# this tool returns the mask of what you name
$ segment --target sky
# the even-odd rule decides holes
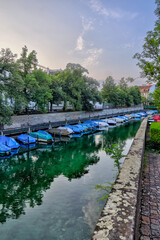
[[[108,76],[112,76],[116,82],[123,77],[131,77],[135,78],[135,84],[140,85],[146,82],[140,78],[140,68],[136,65],[137,60],[133,59],[133,55],[137,52],[141,52],[144,41],[147,31],[152,30],[156,19],[154,12],[156,6],[154,0],[4,0],[0,0],[0,48],[10,48],[13,53],[20,55],[23,46],[26,45],[29,51],[36,50],[39,64],[54,69],[65,69],[67,63],[78,63],[89,70],[89,76],[101,81],[105,80]]]

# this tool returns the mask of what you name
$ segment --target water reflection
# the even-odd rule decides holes
[[[0,207],[1,205],[0,214],[0,222],[4,224],[8,218],[17,219],[20,215],[25,214],[25,210],[27,206],[34,208],[37,205],[41,205],[46,191],[49,189],[55,178],[61,175],[65,176],[69,181],[80,178],[89,172],[89,166],[96,164],[100,159],[99,152],[103,148],[109,147],[114,143],[118,143],[124,145],[126,139],[134,137],[135,134],[140,125],[140,122],[133,122],[126,126],[121,126],[112,128],[105,132],[82,137],[65,145],[64,143],[54,148],[44,149],[38,149],[27,153],[21,154],[10,159],[2,160],[0,163]],[[87,206],[83,206],[83,212],[85,212],[85,218],[88,220],[90,227],[93,227],[92,214],[94,215],[93,211],[89,211],[93,206],[92,202]]]

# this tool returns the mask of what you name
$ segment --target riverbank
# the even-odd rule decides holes
[[[145,137],[148,119],[144,119],[135,137],[129,152],[125,160],[119,175],[114,185],[110,194],[107,202],[102,212],[91,240],[119,240],[121,239],[125,240],[134,239],[138,239],[139,235],[139,230],[140,208],[140,201],[142,174],[143,158],[145,142]]]
[[[89,119],[93,119],[111,117],[119,115],[123,115],[129,113],[141,111],[143,110],[143,106],[137,106],[135,107],[123,108],[109,109],[105,109],[101,111],[89,112],[80,111],[74,112],[65,112],[57,113],[39,114],[29,115],[13,116],[12,119],[12,123],[9,127],[9,125],[5,125],[4,128],[4,133],[7,134],[12,134],[29,131],[28,130],[29,126],[31,130],[47,129],[52,127],[56,127],[61,125],[65,125],[66,123],[71,124],[75,124],[79,122],[80,121],[84,121]]]

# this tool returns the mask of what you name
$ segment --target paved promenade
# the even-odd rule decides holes
[[[154,153],[148,153],[146,166],[144,169],[143,179],[142,184],[142,191],[141,210],[140,233],[140,240],[160,240],[160,153],[159,155]]]

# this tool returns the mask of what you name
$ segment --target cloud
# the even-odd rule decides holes
[[[84,36],[87,31],[95,29],[93,27],[93,21],[91,19],[87,19],[82,16],[81,18],[82,24],[82,30],[80,34],[77,39],[75,50],[78,51],[82,51],[84,48]]]
[[[83,50],[84,45],[84,41],[82,36],[80,35],[77,39],[77,44],[75,50],[79,51]]]
[[[93,27],[93,20],[89,19],[87,19],[82,16],[81,18],[82,20],[83,33],[87,32],[87,31],[95,29]]]
[[[125,43],[123,46],[124,49],[129,49],[134,47],[134,43]]]
[[[103,52],[103,50],[104,49],[100,48],[99,49],[95,47],[93,42],[89,43],[86,44],[86,41],[85,36],[87,32],[94,29],[93,24],[93,20],[82,17],[81,16],[82,26],[82,30],[80,34],[77,39],[76,44],[75,51],[80,54],[81,59],[82,61],[82,65],[84,65],[86,67],[94,65],[96,65],[100,62],[98,60],[100,56]]]
[[[87,66],[96,65],[99,63],[98,59],[101,54],[103,53],[103,49],[101,48],[99,49],[95,48],[91,48],[93,49],[89,49],[86,54],[87,55],[88,55],[83,62],[83,65],[87,67]]]
[[[131,19],[135,18],[138,14],[136,13],[132,13],[120,10],[118,10],[108,9],[103,6],[100,0],[90,0],[90,8],[94,11],[101,15],[108,17],[115,18],[113,19],[118,19],[126,17],[130,19]]]

